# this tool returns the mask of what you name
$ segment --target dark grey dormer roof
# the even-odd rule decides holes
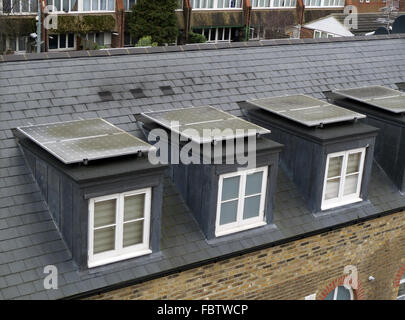
[[[217,50],[183,50],[188,48],[173,48],[173,52],[146,54],[126,54],[113,56],[32,60],[0,63],[0,299],[23,298],[53,299],[74,296],[133,281],[138,281],[205,262],[238,252],[277,242],[358,219],[368,217],[405,206],[405,200],[378,166],[374,163],[368,202],[322,216],[313,217],[293,184],[280,169],[274,205],[274,226],[252,230],[207,242],[181,197],[167,178],[165,183],[161,245],[161,252],[116,265],[112,264],[93,271],[79,272],[49,214],[48,209],[17,145],[12,129],[25,125],[101,117],[132,134],[139,135],[133,114],[150,111],[193,106],[210,105],[236,115],[241,116],[237,101],[289,94],[305,94],[325,100],[322,91],[369,85],[383,85],[394,88],[395,83],[405,81],[405,39],[397,36],[352,40],[340,38],[308,44],[299,41],[286,45],[276,45],[281,41]],[[57,265],[59,272],[59,290],[45,290],[43,286],[43,268],[47,265]],[[98,92],[111,91],[113,100],[103,101]],[[145,97],[135,98],[130,90],[142,88]],[[164,95],[161,86],[171,86],[174,94]]]

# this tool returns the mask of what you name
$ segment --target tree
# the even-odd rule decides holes
[[[128,16],[128,28],[130,33],[138,39],[149,36],[152,38],[152,42],[158,43],[158,45],[162,45],[166,43],[172,43],[176,41],[178,35],[177,18],[175,11],[178,5],[177,0],[138,0],[133,7],[131,12]]]

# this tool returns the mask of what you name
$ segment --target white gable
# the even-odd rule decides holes
[[[327,32],[333,34],[337,36],[353,36],[353,34],[342,25],[338,20],[333,17],[326,17],[326,18],[315,21],[304,25],[305,28],[322,31]]]

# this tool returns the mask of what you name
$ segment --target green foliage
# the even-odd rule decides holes
[[[28,34],[36,32],[36,23],[35,18],[30,17],[28,18],[22,17],[18,17],[0,16],[0,34],[7,36],[28,35]]]
[[[85,33],[94,32],[113,31],[115,27],[115,18],[111,15],[106,15],[98,16],[94,15],[76,16],[64,16],[60,15],[62,16],[58,16],[58,28],[55,33]]]
[[[189,43],[205,43],[207,40],[205,36],[201,34],[192,32],[189,32],[188,44]]]
[[[133,8],[131,13],[128,16],[128,29],[130,33],[134,35],[139,39],[148,36],[152,37],[152,42],[156,42],[158,45],[162,45],[166,43],[172,43],[176,41],[178,35],[177,18],[175,11],[177,7],[177,0],[138,0]]]
[[[139,40],[135,46],[138,47],[144,47],[149,46],[156,47],[158,44],[156,42],[152,42],[152,37],[150,36],[146,36],[139,39]]]

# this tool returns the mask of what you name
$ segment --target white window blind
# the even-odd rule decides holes
[[[91,267],[129,258],[140,255],[150,253],[149,245],[150,223],[151,195],[151,188],[130,192],[92,199],[90,200],[89,205],[89,267]]]
[[[329,154],[327,158],[322,207],[322,210],[328,209],[334,207],[339,206],[358,201],[361,201],[360,196],[360,191],[363,168],[364,164],[365,148]]]
[[[265,224],[264,219],[264,212],[267,176],[267,167],[260,168],[221,175],[219,181],[219,186],[216,231],[217,236],[235,232]]]

